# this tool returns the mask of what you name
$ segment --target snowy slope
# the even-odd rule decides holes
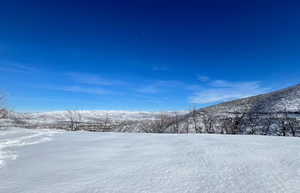
[[[193,128],[197,128],[202,132],[208,132],[209,129],[211,133],[224,133],[247,134],[278,135],[289,135],[300,136],[300,85],[295,86],[269,93],[255,96],[232,101],[200,109],[198,109],[196,113],[190,113],[185,116],[182,125],[187,122],[189,127]]]
[[[295,86],[269,93],[251,97],[232,101],[213,106],[206,108],[200,110],[213,113],[240,112],[248,112],[246,111],[255,112],[260,112],[264,113],[268,112],[281,112],[285,111],[294,112],[300,112],[300,84]]]
[[[300,193],[300,140],[296,138],[284,137],[248,136],[214,135],[198,135],[192,134],[188,135],[115,133],[67,132],[51,134],[50,140],[34,144],[33,142],[44,138],[47,134],[39,130],[14,129],[7,131],[0,131],[1,137],[0,142],[2,146],[12,141],[11,145],[1,149],[2,153],[12,152],[18,157],[14,160],[6,160],[6,164],[0,169],[0,192],[19,193],[57,192],[64,193]],[[35,136],[30,139],[31,145],[23,146],[24,136]]]

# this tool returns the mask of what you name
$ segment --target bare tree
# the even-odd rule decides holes
[[[234,116],[233,123],[233,133],[231,134],[241,134],[242,132],[242,127],[244,122],[243,122],[245,117],[247,114],[248,113],[243,113],[240,115],[236,114],[238,115]]]
[[[177,112],[174,112],[174,114],[172,118],[172,132],[175,133],[179,133],[179,117]]]
[[[200,133],[201,132],[201,128],[199,126],[199,113],[194,106],[193,108],[190,112],[193,125],[193,128],[196,133]],[[188,131],[187,132],[188,134]]]
[[[108,131],[112,129],[112,122],[110,118],[109,117],[108,113],[106,113],[106,114],[103,121],[102,130],[104,131]]]
[[[162,133],[166,132],[166,129],[169,128],[167,127],[171,125],[171,118],[168,116],[162,113],[161,113],[158,120],[155,121],[154,124],[153,132],[156,133]]]
[[[90,123],[93,127],[92,129],[95,131],[110,131],[114,129],[117,130],[123,129],[121,128],[126,128],[129,123],[129,121],[128,120],[118,121],[115,122],[110,118],[108,113],[104,113],[106,114],[103,116],[98,117],[90,119],[91,121],[92,119],[92,123]]]
[[[139,125],[139,129],[143,132],[147,133],[151,133],[153,132],[154,124],[154,120],[144,120],[140,121]]]
[[[9,119],[13,121],[15,123],[13,124],[25,126],[28,122],[27,123],[26,118],[28,121],[28,116],[26,117],[25,118],[24,114],[21,114],[13,112],[9,114]]]
[[[213,115],[207,112],[203,112],[201,116],[204,127],[204,131],[202,131],[208,133],[212,133],[216,132],[214,130],[214,124],[215,120],[213,119],[216,119],[212,116]],[[201,128],[198,129],[201,131]]]
[[[240,128],[247,128],[246,129],[246,133],[248,134],[252,134],[250,135],[256,134],[258,129],[258,125],[257,125],[260,120],[258,115],[256,114],[258,113],[252,112],[247,112],[246,114],[245,112],[243,116],[240,124],[241,124]],[[240,132],[242,132],[241,129],[240,130]]]
[[[242,113],[234,112],[233,115],[222,120],[221,119],[222,124],[221,124],[227,134],[238,134],[242,133],[243,122],[246,115],[246,113]]]
[[[221,128],[222,128],[224,134],[231,134],[233,133],[232,129],[233,131],[233,118],[231,117],[225,117],[227,118],[220,119],[221,124]]]
[[[288,129],[287,129],[285,121],[282,119],[280,120],[279,121],[279,135],[284,136],[286,136]]]
[[[178,131],[178,133],[189,133],[190,129],[190,121],[189,116],[184,116],[182,120],[181,121],[181,126]]]
[[[73,131],[77,130],[79,129],[79,125],[81,121],[82,117],[80,113],[81,112],[76,111],[68,110],[66,114],[67,119],[69,124],[69,128]]]
[[[149,120],[141,123],[141,130],[148,133],[162,133],[167,132],[167,129],[171,126],[173,122],[172,117],[166,115],[162,113],[161,113],[157,119],[155,120]]]
[[[112,130],[118,132],[123,132],[127,131],[128,127],[131,125],[132,121],[126,120],[121,120],[116,122],[112,125],[111,123],[109,126],[110,130]],[[130,128],[133,129],[135,128]]]
[[[270,131],[272,124],[274,121],[271,113],[266,113],[266,114],[262,121],[261,120],[262,126],[262,131],[261,131],[263,135],[267,135],[271,132]]]
[[[291,118],[289,119],[288,120],[288,124],[287,122],[288,126],[288,127],[290,131],[290,133],[293,134],[291,135],[295,137],[296,135],[296,128],[298,123],[297,122],[296,118]]]
[[[284,136],[288,135],[289,134],[293,135],[291,136],[296,136],[297,119],[295,118],[293,118],[289,117],[289,113],[286,108],[283,112],[283,115],[280,121],[280,134]]]
[[[5,100],[6,98],[4,94],[0,94],[0,119],[7,118],[8,118],[8,112],[6,108],[5,101],[7,100]]]
[[[286,109],[282,112],[282,116],[279,115],[278,121],[279,125],[279,135],[284,136],[286,136],[288,131],[287,124],[288,113],[287,113]]]

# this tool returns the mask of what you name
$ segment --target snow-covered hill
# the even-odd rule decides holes
[[[239,112],[250,112],[271,113],[288,111],[289,112],[300,112],[300,84],[295,86],[265,94],[260,95],[246,98],[224,103],[201,109],[199,110],[203,111],[215,113]]]
[[[195,132],[206,133],[218,133],[241,134],[252,134],[275,135],[287,135],[300,136],[300,85],[295,86],[265,94],[232,101],[212,106],[205,108],[199,109],[186,115],[184,120],[181,122],[187,122],[189,127]]]

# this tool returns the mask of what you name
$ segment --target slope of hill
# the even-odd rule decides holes
[[[284,135],[300,136],[300,85],[295,86],[269,93],[246,98],[220,104],[200,109],[188,114],[183,122],[188,122],[189,127],[195,132],[204,133],[250,134],[277,135]]]
[[[220,104],[205,108],[199,110],[204,111],[216,113],[239,112],[248,112],[267,113],[286,112],[284,111],[293,112],[300,112],[300,84],[295,86],[265,94],[260,95],[246,98]]]

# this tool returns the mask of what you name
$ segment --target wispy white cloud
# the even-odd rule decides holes
[[[259,87],[260,82],[258,81],[253,81],[237,82],[232,82],[224,80],[214,80],[210,82],[209,81],[209,85],[213,86],[211,87],[226,88],[238,88],[242,87],[251,88],[255,88]]]
[[[18,63],[15,63],[2,61],[0,63],[0,71],[5,72],[22,73],[30,73],[37,72],[40,71],[36,68],[29,65],[22,64]]]
[[[87,94],[100,95],[110,94],[114,93],[109,90],[101,88],[84,87],[82,86],[61,86],[47,85],[43,85],[36,88],[39,88],[52,90],[68,92],[79,93]]]
[[[194,91],[198,91],[205,88],[206,87],[204,87],[200,85],[192,84],[190,85],[186,85],[185,90]]]
[[[63,87],[59,89],[64,91],[71,92],[81,93],[92,94],[101,95],[105,94],[109,94],[112,93],[107,90],[99,88],[89,88],[77,86],[69,86],[67,87]]]
[[[208,82],[206,87],[198,90],[195,90],[194,94],[189,99],[190,103],[201,104],[208,104],[228,101],[236,99],[243,98],[256,95],[261,94],[268,91],[269,89],[270,88],[263,87],[259,81],[250,81],[236,82],[232,82],[224,80],[212,80]]]
[[[138,92],[148,94],[154,94],[159,93],[166,90],[166,89],[175,88],[175,87],[179,88],[185,87],[185,84],[183,82],[175,80],[159,80],[157,81],[152,82],[154,83],[149,84],[138,89],[137,90]]]
[[[82,73],[76,72],[72,72],[70,73],[66,73],[68,77],[70,77],[72,80],[82,84],[98,85],[105,86],[122,85],[127,85],[128,83],[124,81],[107,79],[95,74]]]

